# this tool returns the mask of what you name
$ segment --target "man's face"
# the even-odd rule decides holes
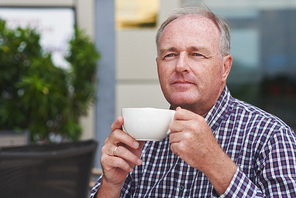
[[[179,106],[193,111],[201,115],[206,114],[213,105],[214,105],[225,85],[228,74],[230,70],[232,59],[230,55],[222,59],[220,55],[220,49],[219,30],[211,20],[199,15],[188,15],[172,21],[164,30],[160,37],[158,56],[156,59],[160,84],[165,97],[174,109]]]

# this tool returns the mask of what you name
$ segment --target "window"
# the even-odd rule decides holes
[[[259,107],[279,117],[295,130],[296,128],[296,31],[296,12],[295,1],[286,0],[280,1],[275,0],[261,1],[255,1],[243,0],[239,1],[231,0],[226,2],[218,1],[206,1],[211,9],[218,15],[226,19],[229,25],[231,33],[231,53],[233,57],[233,65],[228,79],[227,84],[233,96]],[[183,3],[188,3],[188,5],[194,5],[195,0],[183,0]]]
[[[75,17],[75,13],[73,8],[59,8],[51,7],[53,8],[37,7],[32,8],[26,7],[0,7],[0,18],[4,19],[7,23],[8,27],[13,29],[19,26],[23,28],[29,27],[30,28],[35,28],[41,35],[40,43],[47,52],[52,52],[52,57],[55,64],[61,67],[67,67],[68,63],[63,58],[68,48],[68,42],[73,35],[74,31]]]
[[[157,20],[159,8],[159,0],[117,0],[115,1],[116,5],[116,25],[117,29],[131,28],[152,27],[156,27]]]

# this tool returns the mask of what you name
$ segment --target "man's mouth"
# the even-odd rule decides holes
[[[192,86],[193,84],[194,86],[194,83],[187,81],[176,81],[171,84],[174,88],[175,88],[181,91],[184,90],[185,90]]]
[[[175,81],[171,84],[178,85],[191,85],[195,83],[188,81],[187,81]]]

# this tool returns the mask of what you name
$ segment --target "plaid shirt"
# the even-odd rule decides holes
[[[229,186],[225,192],[221,197],[296,197],[296,138],[292,129],[276,117],[265,112],[255,107],[233,98],[226,87],[214,106],[205,117],[214,134],[217,141],[221,147],[238,166],[237,170]],[[217,197],[216,193],[208,179],[202,172],[193,168],[188,165],[171,151],[169,139],[165,138],[164,140],[157,142],[146,142],[142,152],[143,163],[135,168],[127,177],[121,191],[121,197]],[[100,178],[90,193],[92,198],[100,185]]]

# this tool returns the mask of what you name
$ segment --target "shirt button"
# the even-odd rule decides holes
[[[180,187],[179,185],[179,190],[182,190],[180,191],[184,190],[185,187],[182,185]]]

